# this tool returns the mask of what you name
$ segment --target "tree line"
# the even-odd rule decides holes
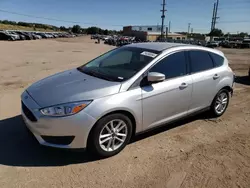
[[[93,27],[83,28],[82,29],[80,25],[74,25],[71,29],[72,32],[75,33],[93,34],[109,35],[112,34],[122,34],[122,31],[110,30],[104,29],[97,27]],[[61,28],[60,26],[60,29],[64,29],[66,28]]]
[[[12,25],[21,26],[30,27],[34,28],[34,30],[37,28],[41,28],[47,30],[45,29],[55,30],[59,30],[59,28],[55,26],[51,25],[36,23],[20,22],[11,21],[7,20],[0,20],[0,23],[5,24]]]
[[[60,31],[71,32],[79,34],[100,34],[104,35],[115,34],[121,34],[121,31],[112,30],[102,29],[98,27],[93,27],[83,28],[79,25],[74,25],[73,27],[69,27],[61,26],[59,27],[51,25],[38,23],[20,22],[11,21],[7,20],[0,20],[0,23],[4,24],[20,26],[29,27],[33,28],[35,30],[40,28],[41,29],[49,30]]]
[[[230,36],[233,34],[227,33],[222,33],[224,32],[220,29],[216,28],[212,30],[208,35],[209,36],[223,37],[224,35],[224,37],[227,36],[225,37]],[[248,36],[248,33],[244,32],[239,32],[241,33],[237,33],[236,36],[240,37],[244,37]]]
[[[238,34],[222,33],[224,32],[220,29],[216,28],[214,29],[210,32],[206,34],[196,33],[179,32],[178,33],[185,35],[187,35],[198,39],[202,39],[206,36],[222,37],[226,37],[230,36],[228,37],[233,36],[244,37],[248,36],[248,33],[244,32],[239,32]]]
[[[63,31],[68,32],[72,32],[78,34],[99,34],[103,35],[118,34],[122,34],[122,31],[110,30],[104,29],[97,27],[93,27],[83,28],[79,25],[74,25],[73,27],[69,27],[61,26],[59,27],[51,25],[38,23],[20,22],[11,21],[7,20],[0,20],[0,23],[4,24],[15,25],[20,26],[31,27],[35,30],[41,28],[46,30]],[[227,33],[224,34],[222,30],[217,28],[216,28],[211,31],[211,32],[207,34],[207,36],[214,36],[221,37],[231,35]],[[198,38],[202,38],[206,35],[203,34],[197,33],[192,33],[192,36],[194,36]],[[248,36],[248,33],[241,32],[237,34],[237,36],[242,37]],[[182,34],[186,34],[191,35],[186,32],[178,32]]]

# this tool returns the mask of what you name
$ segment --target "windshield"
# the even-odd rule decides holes
[[[127,47],[123,47],[110,51],[103,55],[78,68],[80,71],[93,76],[112,81],[117,81],[119,82],[124,81],[130,78],[143,68],[145,66],[161,52],[157,51],[151,50],[141,48]]]

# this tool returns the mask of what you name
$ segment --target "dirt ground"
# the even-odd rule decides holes
[[[107,159],[99,160],[85,152],[73,152],[41,147],[27,131],[20,117],[20,95],[25,88],[33,82],[50,75],[82,64],[113,47],[102,44],[96,44],[86,36],[81,38],[14,42],[0,42],[0,174],[0,188],[19,187],[31,188],[42,187],[127,187],[143,188],[150,187],[185,188],[185,187],[198,188],[232,188],[250,188],[250,82],[247,78],[247,68],[250,64],[250,50],[223,49],[230,61],[230,65],[238,76],[234,95],[231,101],[228,111],[219,119],[210,119],[205,113],[174,124],[168,125],[149,133],[138,136],[120,154]]]

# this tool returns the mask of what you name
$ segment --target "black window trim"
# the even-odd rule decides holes
[[[160,83],[175,79],[189,75],[190,75],[190,65],[187,52],[188,52],[189,49],[181,49],[179,50],[173,51],[167,54],[157,61],[146,70],[145,71],[145,72],[140,75],[139,78],[136,79],[131,85],[128,89],[127,91],[129,90],[138,89],[136,88],[140,87],[140,83],[149,72],[151,68],[161,61],[162,60],[167,57],[175,53],[181,52],[185,52],[184,53],[186,64],[186,74],[184,75],[172,78],[166,79]],[[162,54],[163,53],[164,53],[164,51],[161,53],[159,53],[158,56]]]
[[[200,49],[190,49],[188,50],[187,51],[187,52],[189,64],[190,69],[188,70],[190,70],[189,74],[191,75],[207,71],[211,70],[215,68],[218,68],[214,66],[216,65],[215,64],[213,60],[213,59],[209,53],[209,51]],[[192,72],[192,61],[190,56],[190,52],[193,51],[199,51],[206,52],[209,56],[213,64],[213,67],[209,69],[204,70],[196,72]]]

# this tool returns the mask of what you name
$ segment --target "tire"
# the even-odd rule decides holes
[[[126,116],[125,115],[120,113],[115,113],[117,114],[111,114],[104,117],[99,120],[95,125],[89,136],[87,147],[91,152],[100,157],[110,157],[117,154],[121,151],[123,150],[130,140],[130,139],[132,135],[132,123],[130,119]],[[113,131],[111,130],[112,128],[112,122],[113,124]],[[120,132],[117,131],[121,128]],[[103,136],[103,138],[100,137]],[[123,142],[120,141],[123,140]],[[109,136],[106,135],[111,135]]]
[[[211,105],[210,110],[212,116],[214,117],[218,117],[222,116],[225,112],[228,106],[230,99],[230,95],[228,90],[224,89],[223,89],[219,91],[215,97]],[[219,105],[223,105],[222,106],[218,108]],[[221,97],[224,96],[224,98]],[[223,102],[220,102],[221,101]]]

